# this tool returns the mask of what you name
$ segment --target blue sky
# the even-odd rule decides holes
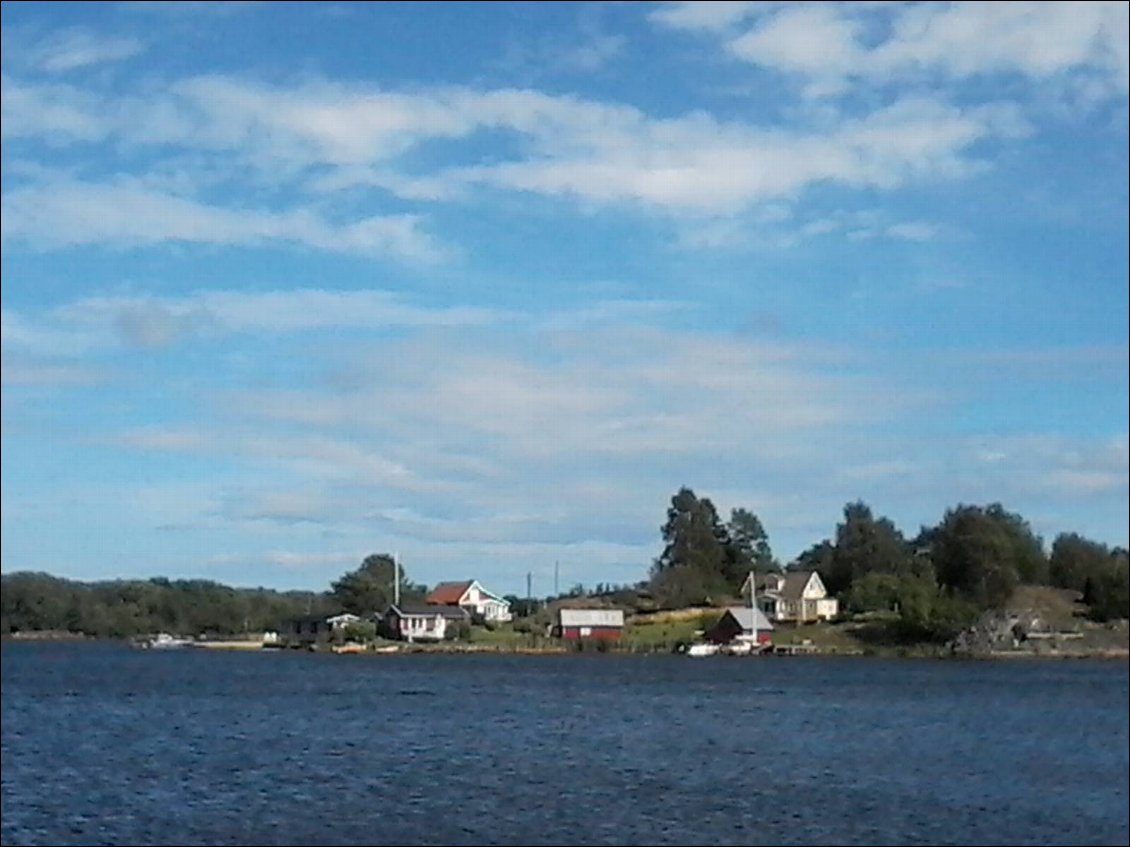
[[[682,485],[712,499],[724,518],[736,506],[758,513],[782,562],[833,533],[846,503],[860,499],[912,536],[956,504],[1002,502],[1049,542],[1061,531],[1126,546],[1128,519],[1127,3],[4,3],[2,54],[2,567],[77,578],[202,577],[236,585],[323,589],[371,552],[397,552],[417,582],[476,577],[498,592],[549,594],[557,562],[561,585],[636,582],[662,548],[659,532],[671,497]]]

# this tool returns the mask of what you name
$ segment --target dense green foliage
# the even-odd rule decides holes
[[[836,539],[826,573],[820,574],[830,594],[838,594],[871,573],[903,576],[911,574],[912,557],[908,544],[892,522],[885,518],[875,519],[869,507],[862,502],[853,502],[844,507],[844,521],[837,526]]]
[[[139,580],[84,583],[37,573],[21,572],[0,576],[0,626],[5,634],[20,631],[54,631],[80,633],[96,637],[129,637],[163,631],[193,635],[206,634],[227,635],[275,630],[287,619],[306,614],[328,613],[337,610],[336,603],[324,595],[311,592],[280,592],[262,588],[239,589],[204,580]]]
[[[1089,606],[1091,617],[1099,621],[1119,619],[1130,617],[1130,574],[1127,551],[1120,548],[1110,552],[1106,561],[1089,572],[1083,585],[1083,600]]]
[[[949,587],[971,599],[978,606],[984,608],[1000,608],[1006,601],[1019,583],[1042,584],[1046,582],[1048,567],[1041,540],[1033,535],[1027,524],[1017,515],[1007,512],[998,503],[985,508],[963,505],[947,511],[941,524],[925,535],[939,584]]]
[[[661,531],[666,548],[652,565],[650,590],[661,607],[670,608],[697,605],[714,605],[737,595],[743,581],[755,567],[765,570],[777,568],[764,529],[756,516],[743,509],[732,510],[730,524],[723,525],[712,502],[707,498],[698,498],[691,489],[683,487],[673,496],[667,514],[667,521]]]
[[[358,568],[333,583],[331,592],[281,592],[263,588],[240,589],[205,580],[171,580],[163,578],[87,583],[68,580],[44,574],[23,572],[3,575],[0,632],[66,632],[98,637],[131,637],[164,631],[185,635],[225,636],[278,630],[293,618],[350,611],[362,615],[384,610],[393,599],[394,560],[387,553],[367,556]],[[401,600],[421,600],[427,589],[409,581],[401,570]]]
[[[1084,538],[1074,533],[1062,533],[1053,542],[1049,565],[1051,585],[1082,592],[1086,591],[1088,583],[1111,581],[1118,582],[1120,572],[1124,582],[1126,573],[1126,550],[1111,551],[1107,546]]]
[[[402,602],[417,602],[422,600],[427,591],[425,586],[413,584],[407,579],[403,570],[399,568],[394,557],[387,554],[373,554],[366,557],[358,568],[345,574],[332,584],[332,595],[337,601],[339,608],[347,612],[363,616],[376,612],[383,612],[394,600],[396,579],[400,579],[400,597]]]
[[[843,615],[878,615],[890,622],[891,634],[899,641],[949,641],[984,612],[1004,607],[1019,584],[1050,585],[1077,590],[1096,620],[1130,616],[1126,553],[1071,534],[1058,536],[1049,556],[1025,520],[996,503],[987,506],[959,505],[946,511],[938,525],[924,528],[909,542],[888,518],[876,517],[865,502],[847,503],[833,540],[825,539],[807,549],[789,566],[791,570],[816,570],[831,594],[840,598]],[[722,526],[712,502],[683,487],[673,496],[662,531],[665,548],[652,567],[649,587],[660,608],[715,604],[734,595],[750,569],[761,573],[775,568],[762,522],[746,510],[734,510],[730,524]]]

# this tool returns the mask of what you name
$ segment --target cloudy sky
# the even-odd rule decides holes
[[[1125,546],[1128,526],[1128,32],[1126,3],[4,3],[2,27],[2,567],[78,578],[201,577],[238,585],[322,589],[370,552],[396,552],[417,582],[476,577],[498,592],[549,594],[557,564],[561,585],[636,582],[662,548],[659,529],[679,487],[759,515],[782,562],[833,533],[846,503],[860,498],[911,536],[959,503],[1003,503],[1050,542],[1061,531]]]

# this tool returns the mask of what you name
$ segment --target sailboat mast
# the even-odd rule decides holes
[[[398,609],[400,605],[400,577],[398,553],[394,553],[393,559],[394,563],[394,604]]]
[[[756,649],[758,642],[757,613],[757,609],[755,601],[755,573],[752,569],[749,574],[749,582],[750,586],[749,593],[751,615],[752,649]]]

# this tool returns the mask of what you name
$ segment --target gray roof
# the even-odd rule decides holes
[[[431,617],[439,616],[449,620],[464,621],[470,619],[470,614],[463,607],[431,604],[413,603],[406,603],[399,606],[391,605],[385,615],[394,614],[400,617],[410,616],[414,617],[418,616]]]
[[[769,594],[775,594],[786,600],[793,601],[801,600],[804,590],[815,571],[809,570],[802,571],[787,571],[783,573],[769,573],[756,575],[756,585],[758,592]],[[749,589],[749,578],[747,577],[742,586],[741,592],[743,596],[747,596]],[[775,587],[780,581],[780,588]]]
[[[808,571],[791,571],[786,573],[785,583],[781,591],[781,596],[788,600],[800,600],[804,591],[814,571]]]
[[[753,631],[755,624],[758,631],[767,631],[775,629],[772,624],[760,609],[752,609],[747,606],[728,606],[726,612],[733,616],[742,627],[745,632]]]

